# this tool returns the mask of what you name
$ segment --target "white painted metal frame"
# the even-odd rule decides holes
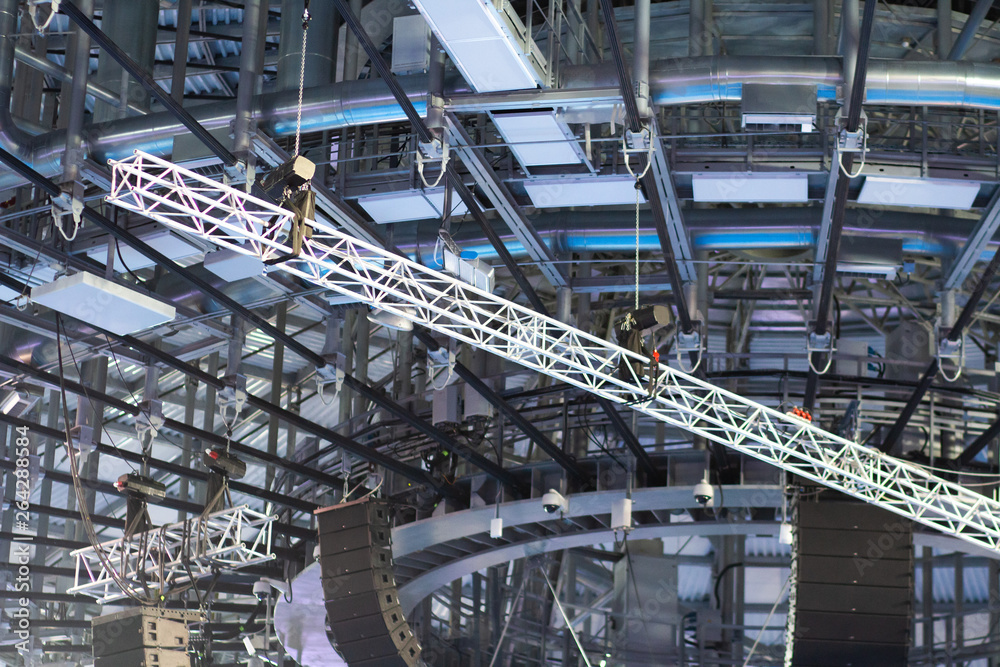
[[[647,395],[649,380],[640,374],[622,380],[618,370],[621,362],[636,362],[649,369],[650,359],[481,290],[368,243],[359,241],[325,224],[317,222],[312,239],[305,242],[301,256],[281,266],[284,271],[479,348],[635,409],[656,419],[720,443],[738,451],[992,551],[1000,551],[1000,503],[937,476],[922,467],[892,458],[662,364],[658,365],[654,398]],[[287,217],[282,210],[148,154],[138,153],[132,158],[112,163],[113,180],[110,202],[153,218],[170,227],[266,260],[291,251],[284,243]],[[218,193],[218,203],[208,195]]]
[[[210,576],[214,570],[235,570],[269,561],[275,558],[271,551],[273,517],[250,509],[245,505],[220,511],[204,517],[196,517],[138,534],[127,540],[123,538],[100,544],[106,558],[101,558],[92,546],[71,552],[76,561],[74,587],[67,592],[95,597],[102,605],[128,597],[103,563],[108,562],[120,576],[128,581],[133,594],[144,597]]]

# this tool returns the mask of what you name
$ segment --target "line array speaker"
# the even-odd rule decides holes
[[[330,632],[335,647],[350,667],[415,667],[419,662],[421,649],[404,616],[397,597],[397,590],[393,574],[388,505],[383,501],[372,498],[317,510],[319,537],[321,574]]]
[[[195,612],[145,607],[135,607],[123,611],[96,617],[92,621],[92,646],[96,667],[189,667],[191,660],[188,650],[189,638],[188,624],[201,620],[201,615]]]
[[[793,660],[795,667],[859,667],[876,664],[882,667],[903,667],[907,665],[912,611],[913,565],[912,524],[884,510],[867,504],[837,500],[800,503],[796,510],[797,536],[795,550],[797,579]]]

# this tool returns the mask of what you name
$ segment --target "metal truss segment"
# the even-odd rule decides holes
[[[270,561],[275,557],[271,551],[273,516],[239,506],[137,534],[129,539],[111,540],[100,545],[105,557],[101,558],[92,546],[71,552],[75,562],[75,585],[67,592],[94,597],[101,605],[126,598],[128,594],[121,589],[114,575],[127,580],[132,594],[143,597],[168,593],[172,589],[212,575],[215,570],[236,570]],[[114,573],[105,566],[105,561],[115,568]]]
[[[619,367],[650,368],[650,359],[379,248],[351,237],[325,223],[317,222],[311,239],[305,242],[301,256],[280,266],[285,272],[397,315],[439,333],[480,348],[633,409],[651,417],[946,533],[993,551],[1000,551],[1000,504],[911,463],[901,461],[828,432],[811,423],[780,412],[662,364],[658,365],[654,396],[648,396],[649,379],[635,374],[622,378]],[[154,219],[171,228],[265,260],[291,251],[285,244],[288,219],[281,210],[147,154],[138,153],[132,158],[112,163],[113,183],[110,202]],[[206,192],[218,193],[219,207],[207,206]]]

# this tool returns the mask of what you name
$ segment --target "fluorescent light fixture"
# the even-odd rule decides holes
[[[158,229],[136,236],[142,241],[172,260],[182,259],[200,253],[199,249],[166,229]],[[136,250],[124,243],[119,242],[118,247],[115,251],[114,268],[116,272],[124,272],[127,267],[133,271],[153,266],[155,262]],[[87,251],[87,256],[103,265],[107,263],[108,244],[104,244],[93,247]],[[113,245],[115,240],[109,237],[109,242]]]
[[[441,218],[444,206],[444,188],[431,190],[415,190],[359,197],[358,204],[378,223],[384,223]],[[469,211],[459,197],[453,195],[451,215],[456,216],[463,216]]]
[[[6,415],[9,415],[19,403],[22,398],[17,390],[11,390],[0,405],[0,412]]]
[[[414,4],[437,35],[453,61],[476,92],[492,92],[535,88],[545,83],[535,66],[535,62],[544,67],[543,59],[518,17],[509,10],[509,3],[490,0],[471,0],[461,3],[461,11],[457,10],[455,0],[414,0]]]
[[[389,329],[400,331],[413,331],[413,322],[405,318],[400,315],[383,310],[371,310],[368,315],[369,321]]]
[[[635,205],[636,198],[635,181],[632,177],[585,177],[572,179],[534,179],[524,182],[524,187],[535,208],[547,208],[581,206],[619,205]],[[640,201],[645,201],[644,196],[640,193]]]
[[[265,265],[261,259],[255,256],[244,254],[229,248],[220,248],[206,254],[204,260],[205,269],[229,282],[233,282],[263,274]]]
[[[81,272],[32,289],[31,300],[38,304],[119,335],[134,333],[173,320],[177,311],[174,307],[90,273]]]
[[[558,119],[553,111],[540,111],[523,113],[498,113],[493,115],[494,123],[520,163],[525,166],[564,165],[583,163],[584,156],[575,138],[562,121]]]
[[[980,183],[942,179],[928,179],[867,176],[857,199],[858,203],[873,205],[941,208],[950,209],[971,209],[980,191]]]
[[[804,203],[808,201],[808,178],[806,174],[787,174],[778,175],[741,172],[732,172],[724,174],[696,174],[692,175],[693,201],[699,202],[750,203],[768,202],[789,203]]]

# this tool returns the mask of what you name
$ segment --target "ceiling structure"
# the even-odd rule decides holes
[[[243,191],[299,152],[315,164],[316,220],[437,270],[457,247],[494,294],[616,343],[615,323],[639,304],[668,306],[672,323],[647,339],[671,365],[780,412],[806,407],[819,427],[941,473],[984,496],[997,493],[999,305],[994,236],[1000,217],[1000,15],[990,2],[912,3],[655,2],[422,0],[350,0],[349,7],[438,144],[430,147],[333,3],[314,1],[304,41],[301,0],[266,3],[66,0],[134,60],[161,93],[152,96],[68,10],[50,16],[50,3],[0,0],[0,261],[0,411],[5,509],[17,509],[19,474],[30,483],[30,641],[18,656],[18,516],[3,512],[0,547],[7,554],[0,652],[2,664],[91,664],[91,619],[130,603],[77,595],[74,550],[123,536],[128,502],[112,484],[128,473],[145,472],[166,490],[148,505],[150,525],[164,526],[201,514],[210,494],[202,451],[225,446],[247,464],[246,477],[230,482],[231,503],[271,517],[273,561],[207,574],[195,587],[168,591],[167,606],[210,609],[198,646],[218,664],[246,663],[245,635],[275,664],[337,664],[322,623],[296,640],[289,629],[316,612],[316,510],[370,492],[393,502],[397,583],[429,665],[620,665],[636,637],[658,637],[662,660],[684,665],[783,664],[791,550],[778,536],[794,505],[828,493],[768,465],[493,355],[420,330],[399,330],[378,312],[279,268],[226,265],[211,244],[105,202],[112,185],[108,163],[142,151]],[[1000,569],[992,553],[920,528],[916,531],[910,664],[996,665]],[[167,321],[140,329],[132,309],[95,301],[50,308],[44,285],[86,273],[175,309]],[[252,586],[263,577],[290,582],[294,594],[273,602],[274,626],[239,627],[259,608]],[[669,640],[651,629],[649,609],[620,609],[630,586],[654,594],[663,587]],[[629,550],[612,527],[609,498],[636,498]],[[539,498],[553,488],[571,499],[565,518],[543,514]],[[713,488],[715,508],[702,508],[691,490],[704,477]],[[676,568],[659,580],[641,568],[646,557]],[[26,165],[59,188],[54,193],[15,165]],[[493,516],[506,519],[502,539],[488,536]],[[439,180],[443,144],[451,175]],[[87,207],[75,221],[72,201]]]

